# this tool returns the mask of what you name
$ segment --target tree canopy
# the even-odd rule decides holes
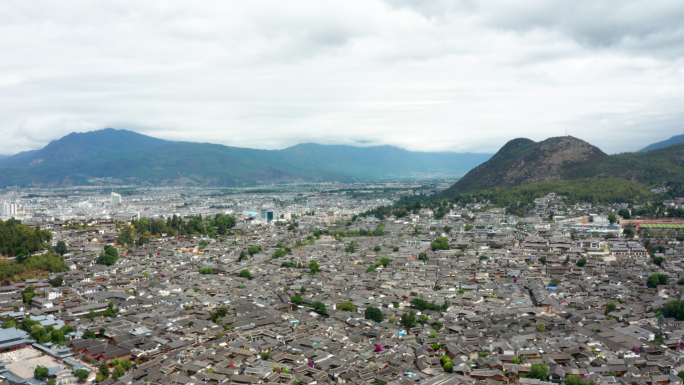
[[[530,369],[529,376],[531,378],[538,379],[542,381],[546,381],[548,376],[549,367],[546,364],[542,363],[534,363],[536,364],[532,364]]]
[[[655,288],[659,285],[667,285],[668,283],[668,275],[664,274],[653,274],[648,277],[647,282],[647,286],[651,288]]]
[[[448,239],[445,237],[438,237],[435,242],[432,242],[431,247],[432,251],[443,250],[448,250],[450,249],[450,245]]]
[[[375,307],[370,306],[365,309],[364,314],[365,319],[368,319],[377,322],[382,322],[384,318],[384,316],[381,310],[380,309]]]

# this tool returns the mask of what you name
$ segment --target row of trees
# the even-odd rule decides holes
[[[237,223],[236,219],[231,216],[221,214],[217,214],[213,217],[202,218],[201,216],[182,218],[174,215],[165,219],[160,219],[142,218],[138,220],[132,220],[131,225],[123,228],[120,235],[117,239],[117,243],[123,246],[135,245],[139,246],[148,243],[151,237],[166,234],[174,236],[193,235],[207,235],[214,238],[218,235],[226,235]]]

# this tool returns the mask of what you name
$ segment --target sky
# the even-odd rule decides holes
[[[277,149],[305,142],[360,145],[392,145],[416,151],[494,152],[509,140],[520,136],[536,140],[568,134],[590,142],[609,153],[632,151],[684,132],[684,0],[609,0],[597,1],[537,0],[459,0],[193,1],[6,1],[0,2],[0,155],[39,148],[69,133],[90,131],[108,127],[131,130],[164,139],[217,143],[242,147]]]

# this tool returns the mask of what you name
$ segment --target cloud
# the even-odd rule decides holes
[[[118,1],[57,3],[39,0],[31,3],[5,2],[0,7],[0,155],[38,148],[72,131],[88,131],[106,127],[125,128],[166,139],[221,143],[226,145],[274,149],[305,142],[336,144],[390,144],[413,150],[494,152],[510,138],[526,136],[537,141],[569,132],[610,152],[630,151],[681,132],[681,103],[684,98],[684,83],[682,42],[684,6],[677,1],[607,1],[598,3],[533,0],[519,4],[497,0],[429,1],[394,0],[209,2]]]

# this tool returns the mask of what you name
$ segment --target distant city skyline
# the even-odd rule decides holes
[[[42,1],[6,4],[0,18],[0,104],[0,155],[38,149],[71,132],[93,131],[108,127],[126,129],[166,140],[205,142],[260,149],[281,149],[300,143],[395,146],[414,151],[443,151],[493,153],[509,140],[522,136],[536,141],[569,134],[611,153],[639,150],[645,146],[684,133],[684,71],[684,3],[677,1],[608,0],[595,4],[535,0],[517,4],[501,1],[375,1],[204,3],[167,2],[157,3],[104,2],[67,4]]]

